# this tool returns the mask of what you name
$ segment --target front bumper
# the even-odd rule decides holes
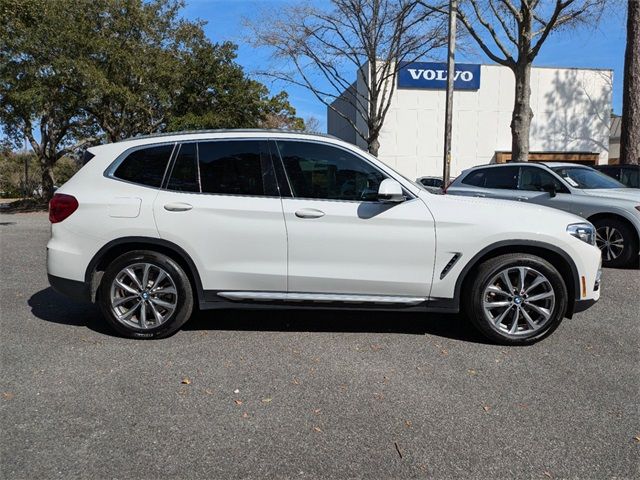
[[[574,304],[574,306],[573,313],[577,313],[582,312],[588,309],[594,305],[598,302],[598,299],[587,299],[585,300],[576,300]]]

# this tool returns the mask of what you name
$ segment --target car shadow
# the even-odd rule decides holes
[[[416,335],[431,335],[475,343],[488,343],[461,315],[402,312],[360,311],[349,310],[255,309],[248,310],[235,309],[197,311],[181,329],[187,331],[249,331],[282,332],[382,333]],[[102,334],[113,336],[118,336],[104,321],[97,307],[88,303],[76,303],[59,294],[49,287],[36,293],[29,298],[28,303],[34,316],[44,321],[78,327],[85,327]]]

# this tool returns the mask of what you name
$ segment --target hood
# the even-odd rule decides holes
[[[513,221],[520,219],[526,222],[531,220],[544,218],[549,220],[553,219],[560,222],[573,223],[585,222],[585,219],[570,213],[550,207],[529,203],[510,200],[474,197],[457,195],[446,194],[435,196],[443,199],[448,204],[455,207],[458,213],[464,212],[471,215],[490,215],[495,218],[501,218],[503,221],[508,220]],[[429,199],[425,198],[426,203],[429,204]]]
[[[591,196],[603,197],[608,198],[633,201],[640,204],[640,189],[628,188],[613,188],[611,189],[585,189],[581,191],[585,194]]]

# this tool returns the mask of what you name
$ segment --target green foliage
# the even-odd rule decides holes
[[[51,196],[53,184],[53,167],[59,159],[78,148],[104,140],[115,141],[140,134],[187,129],[271,127],[294,129],[304,129],[304,122],[297,117],[284,91],[272,97],[264,85],[247,77],[236,62],[236,46],[230,43],[214,44],[204,35],[203,24],[179,17],[184,2],[177,0],[0,0],[0,23],[3,29],[0,39],[0,122],[6,143],[19,148],[26,138],[38,158],[46,197]]]
[[[22,198],[25,194],[25,159],[27,163],[27,170],[28,174],[26,191],[28,197],[38,197],[41,193],[41,177],[40,164],[36,155],[32,152],[25,153],[23,152],[0,152],[0,198]],[[70,157],[62,157],[53,168],[53,175],[55,186],[61,186],[67,181],[79,170],[80,166],[76,160]]]

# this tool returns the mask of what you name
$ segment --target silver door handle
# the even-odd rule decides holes
[[[299,218],[320,218],[324,216],[325,214],[322,210],[312,209],[308,208],[310,209],[302,209],[295,212],[295,215]]]
[[[481,193],[477,193],[479,194],[476,194],[473,196],[482,198],[486,197],[486,195]]]
[[[164,209],[171,212],[181,212],[190,210],[194,207],[193,206],[189,204],[180,202],[177,202],[173,203],[169,203],[164,205]]]
[[[518,195],[517,200],[521,201],[525,201],[529,199],[529,197],[523,196],[519,196]]]

